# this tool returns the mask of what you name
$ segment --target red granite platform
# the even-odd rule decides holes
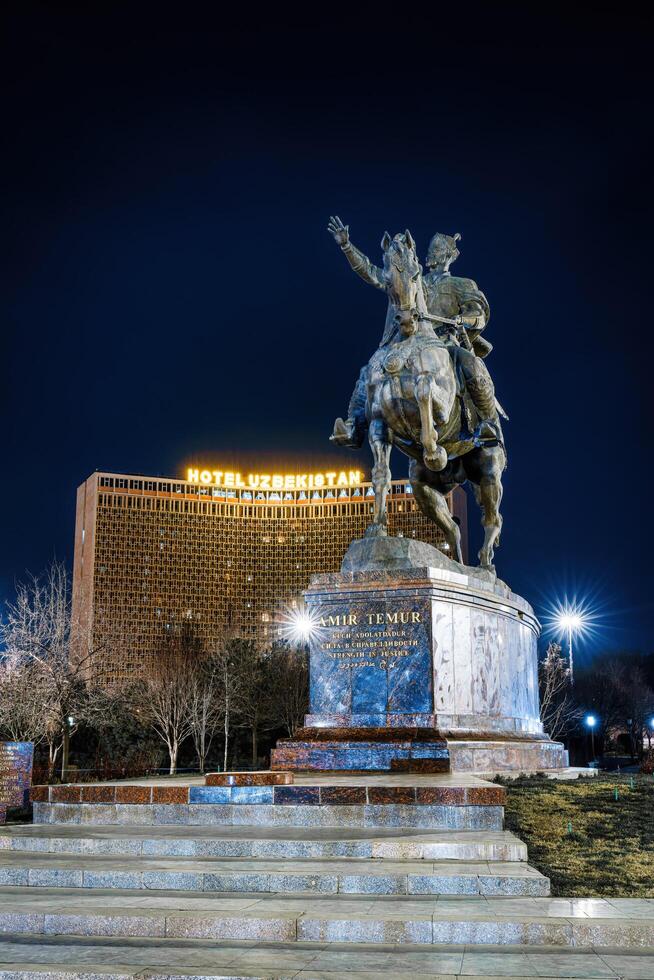
[[[469,776],[402,774],[320,774],[298,774],[294,784],[285,783],[271,786],[204,786],[195,781],[190,785],[73,784],[32,787],[31,798],[34,803],[65,804],[125,804],[142,805],[155,804],[186,805],[217,803],[293,805],[312,806],[406,804],[421,806],[432,805],[502,806],[505,798],[505,788]]]
[[[205,785],[210,786],[266,786],[292,784],[295,776],[290,772],[274,772],[269,770],[265,771],[226,772],[208,773],[205,777]]]

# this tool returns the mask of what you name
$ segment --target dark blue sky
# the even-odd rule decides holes
[[[529,5],[498,2],[414,11],[365,7],[344,19],[308,5],[299,19],[272,8],[267,22],[244,10],[242,22],[213,5],[188,5],[167,16],[160,4],[20,4],[5,21],[4,94],[2,325],[3,472],[0,595],[10,595],[15,577],[44,566],[54,554],[72,561],[75,487],[95,469],[176,476],[191,459],[248,465],[262,459],[313,464],[335,456],[327,441],[335,414],[344,414],[352,383],[384,328],[385,298],[356,279],[324,228],[331,212],[349,222],[353,241],[378,260],[382,232],[412,229],[422,255],[434,230],[463,233],[457,273],[475,278],[492,303],[490,367],[511,420],[506,429],[510,458],[505,484],[505,532],[496,558],[499,573],[541,611],[549,598],[591,593],[602,617],[596,637],[585,649],[651,649],[651,282],[650,25],[628,9],[610,5]],[[397,457],[393,475],[406,474],[406,461]]]

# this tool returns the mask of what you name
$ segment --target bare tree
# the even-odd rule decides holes
[[[31,741],[36,745],[43,741],[46,736],[44,721],[44,707],[49,693],[47,681],[40,666],[33,662],[17,662],[12,658],[6,658],[0,667],[0,730],[12,741]]]
[[[591,666],[579,672],[575,686],[575,694],[579,703],[584,705],[585,709],[591,709],[597,717],[598,725],[596,733],[596,742],[599,754],[603,754],[606,740],[610,734],[623,730],[629,715],[625,695],[630,686],[629,676],[631,672],[631,667],[623,656],[617,656],[613,654],[606,654],[596,658]]]
[[[241,655],[245,641],[235,637],[231,637],[215,648],[211,655],[216,669],[216,686],[215,703],[223,734],[223,771],[227,771],[229,749],[231,732],[237,721],[243,702],[245,693],[244,674],[244,659]]]
[[[545,656],[539,663],[540,715],[545,730],[553,740],[568,735],[580,717],[580,711],[572,696],[570,668],[562,654],[561,645],[552,641],[548,646]]]
[[[241,694],[239,715],[240,723],[251,731],[251,764],[255,769],[258,763],[258,750],[259,736],[262,731],[274,727],[275,723],[272,660],[270,650],[262,650],[253,640],[239,640],[239,674],[241,685]]]
[[[153,730],[166,745],[168,751],[170,776],[176,774],[180,747],[184,740],[192,734],[193,727],[190,694],[194,683],[197,667],[197,646],[185,628],[179,632],[173,632],[164,636],[155,657],[149,665],[139,685],[134,688],[135,707],[139,710],[144,721],[148,722]]]
[[[49,748],[49,766],[51,774],[61,752],[61,778],[66,779],[70,739],[84,719],[90,702],[88,684],[97,663],[97,655],[106,644],[101,644],[92,649],[89,644],[75,656],[71,657],[71,638],[73,631],[70,585],[67,571],[63,563],[53,561],[42,575],[29,577],[17,585],[15,601],[6,603],[4,619],[0,625],[0,637],[5,649],[5,655],[13,670],[25,672],[25,678],[38,676],[38,696],[41,700],[41,717],[40,740],[46,740]]]
[[[224,682],[222,675],[224,665],[222,656],[218,653],[210,653],[197,662],[193,671],[188,695],[191,729],[191,733],[200,770],[204,774],[207,757],[215,736],[220,729],[224,727],[223,702],[220,694]]]
[[[650,722],[652,710],[654,703],[654,693],[648,683],[644,667],[640,664],[638,655],[634,655],[625,660],[624,665],[625,669],[618,675],[616,681],[622,700],[624,714],[624,721],[630,742],[632,758],[642,758],[644,749],[644,739],[651,745],[651,735]]]
[[[274,716],[285,728],[290,738],[294,735],[297,728],[302,725],[309,705],[309,672],[308,655],[305,648],[290,646],[284,642],[273,647],[271,651],[271,665],[270,674],[272,711]]]

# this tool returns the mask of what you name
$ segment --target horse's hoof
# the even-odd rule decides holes
[[[374,537],[387,536],[388,534],[387,528],[385,525],[377,524],[372,524],[368,526],[365,532],[365,537]]]
[[[444,469],[448,461],[448,457],[447,453],[443,447],[438,446],[433,454],[423,453],[423,459],[425,464],[430,470],[438,472]]]

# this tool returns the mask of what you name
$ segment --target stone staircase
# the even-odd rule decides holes
[[[423,814],[415,827],[397,826],[410,805],[393,803],[360,806],[213,804],[204,804],[124,804],[91,802],[109,791],[104,786],[85,803],[71,790],[72,803],[41,802],[35,810],[41,823],[0,828],[0,980],[145,976],[168,978],[191,975],[215,978],[337,978],[497,976],[654,977],[654,901],[550,898],[549,880],[528,864],[525,844],[502,828],[502,810],[489,787],[490,804],[470,805],[464,792],[458,803],[412,806]],[[282,825],[266,818],[271,809],[286,815]],[[385,776],[390,789],[409,777]],[[462,821],[459,814],[476,809],[479,816]],[[433,777],[451,790],[451,777]],[[483,793],[478,779],[466,791]],[[220,822],[227,810],[233,823]]]
[[[202,893],[239,893],[290,895],[426,895],[549,896],[549,880],[524,862],[427,858],[336,857],[326,856],[307,858],[278,855],[274,857],[190,857],[156,854],[120,855],[119,850],[109,854],[88,853],[35,852],[21,851],[2,852],[0,867],[0,885],[25,887],[55,887],[89,889],[141,889],[149,891],[184,890]],[[466,850],[477,850],[471,844]]]

